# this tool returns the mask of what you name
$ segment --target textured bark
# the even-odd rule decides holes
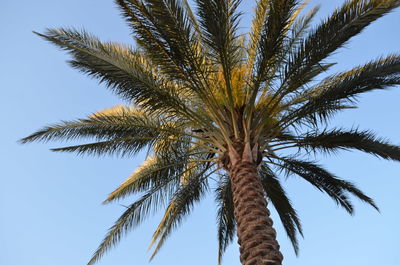
[[[255,164],[244,160],[240,160],[229,168],[232,188],[234,205],[234,211],[237,227],[238,242],[240,246],[240,260],[243,265],[282,265],[283,256],[279,249],[279,245],[276,239],[276,232],[272,226],[273,225],[264,195],[264,193],[259,175]]]

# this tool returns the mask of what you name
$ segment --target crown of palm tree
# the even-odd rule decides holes
[[[219,262],[225,249],[233,239],[236,227],[230,178],[226,173],[240,157],[242,151],[257,165],[266,197],[273,204],[296,251],[298,251],[297,234],[302,232],[299,219],[280,182],[279,175],[297,175],[328,195],[351,214],[354,210],[348,195],[352,195],[377,208],[372,199],[365,195],[351,183],[341,179],[306,157],[310,151],[329,153],[344,149],[356,149],[387,159],[400,161],[400,149],[369,131],[342,128],[326,129],[329,119],[341,110],[355,107],[357,96],[375,89],[383,89],[400,84],[400,55],[392,55],[375,60],[347,71],[330,75],[318,82],[314,79],[335,64],[325,60],[371,23],[400,5],[400,0],[348,0],[330,16],[314,28],[310,29],[311,21],[318,11],[318,6],[303,15],[304,3],[292,0],[258,0],[249,38],[237,34],[240,14],[237,10],[240,0],[194,0],[198,10],[195,16],[186,0],[116,0],[118,5],[134,33],[136,44],[135,48],[117,43],[103,42],[84,31],[63,28],[49,30],[40,36],[66,50],[72,55],[71,66],[98,79],[128,102],[127,106],[119,106],[96,113],[86,118],[48,126],[25,138],[21,142],[59,140],[92,139],[92,143],[59,148],[52,150],[94,155],[113,154],[129,157],[148,147],[148,157],[104,202],[113,202],[133,194],[141,194],[140,198],[131,204],[111,228],[89,263],[93,264],[128,231],[138,225],[155,211],[165,206],[165,214],[153,236],[154,256],[171,233],[191,211],[194,205],[213,188],[218,211]],[[217,178],[216,188],[209,184],[211,174]]]

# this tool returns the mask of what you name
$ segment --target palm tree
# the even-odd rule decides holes
[[[297,235],[302,233],[299,219],[280,183],[279,175],[297,175],[328,195],[351,214],[354,210],[348,195],[352,195],[378,209],[372,199],[365,195],[350,182],[340,179],[309,158],[310,153],[329,153],[344,149],[356,149],[390,160],[400,160],[400,147],[391,144],[371,132],[357,129],[327,128],[330,118],[339,111],[354,107],[359,94],[400,84],[400,55],[392,55],[374,60],[345,72],[332,74],[320,81],[315,78],[335,64],[327,61],[328,57],[371,23],[400,5],[400,0],[349,0],[313,29],[309,26],[319,7],[312,8],[308,13],[301,12],[307,2],[301,3],[295,0],[258,0],[250,33],[248,39],[237,32],[240,14],[237,10],[240,0],[195,0],[197,12],[195,16],[186,0],[115,0],[136,37],[136,48],[112,42],[103,42],[86,32],[63,28],[49,30],[40,36],[72,54],[71,66],[98,79],[129,103],[125,106],[118,106],[98,112],[86,118],[47,126],[20,141],[24,143],[35,141],[90,139],[94,142],[52,150],[94,155],[113,154],[131,156],[146,148],[148,154],[146,160],[104,202],[110,203],[134,194],[142,195],[137,201],[133,202],[111,228],[88,264],[94,264],[130,230],[142,222],[155,211],[166,206],[165,214],[153,236],[154,256],[174,229],[210,189],[214,191],[218,214],[219,264],[224,251],[237,232],[241,263],[245,265],[281,264],[283,259],[267,206],[270,202],[277,211],[296,252],[298,248]],[[210,175],[217,180],[216,186],[209,183]]]

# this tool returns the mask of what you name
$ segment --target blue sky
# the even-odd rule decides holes
[[[2,129],[0,155],[1,159],[0,224],[0,265],[78,265],[87,262],[108,228],[125,208],[117,204],[104,206],[100,203],[143,159],[142,155],[127,159],[104,157],[78,157],[72,154],[51,153],[48,149],[63,143],[19,145],[16,140],[47,124],[82,117],[99,110],[122,102],[95,81],[70,68],[65,62],[69,58],[66,54],[35,36],[31,30],[42,31],[47,27],[72,26],[86,29],[104,39],[133,43],[128,29],[111,0],[29,1],[0,1],[1,16],[0,71],[2,94],[0,108]],[[324,195],[294,177],[283,182],[302,220],[305,237],[300,243],[300,256],[296,257],[275,213],[273,215],[286,264],[329,265],[350,264],[354,265],[399,264],[400,231],[398,226],[400,211],[398,188],[400,184],[400,164],[386,161],[358,152],[344,152],[331,158],[321,157],[321,163],[341,177],[357,183],[361,189],[374,198],[381,209],[381,214],[355,200],[356,214],[352,218]],[[214,205],[211,196],[193,211],[193,213],[169,240],[151,265],[184,264],[216,264],[217,248]],[[340,114],[332,123],[339,126],[371,129],[400,145],[399,103],[400,87],[385,91],[379,91],[360,97],[360,108]],[[400,10],[396,10],[371,26],[329,59],[338,63],[334,70],[343,70],[378,57],[400,51]],[[161,215],[156,216],[130,233],[120,245],[103,258],[99,265],[147,264],[151,253],[146,250],[153,232]],[[342,1],[311,1],[311,6],[323,2],[318,21],[329,14]],[[243,1],[242,31],[248,30],[253,1]],[[227,250],[223,264],[239,265],[237,243]]]

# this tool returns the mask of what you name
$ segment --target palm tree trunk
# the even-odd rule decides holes
[[[270,213],[267,207],[267,203],[265,199],[260,177],[258,174],[257,166],[253,163],[241,160],[231,167],[229,171],[232,187],[234,206],[234,213],[237,224],[237,230],[238,242],[240,246],[240,260],[243,265],[282,265],[283,256],[279,249],[279,245],[276,239],[276,232],[272,226],[273,222],[270,217]]]

